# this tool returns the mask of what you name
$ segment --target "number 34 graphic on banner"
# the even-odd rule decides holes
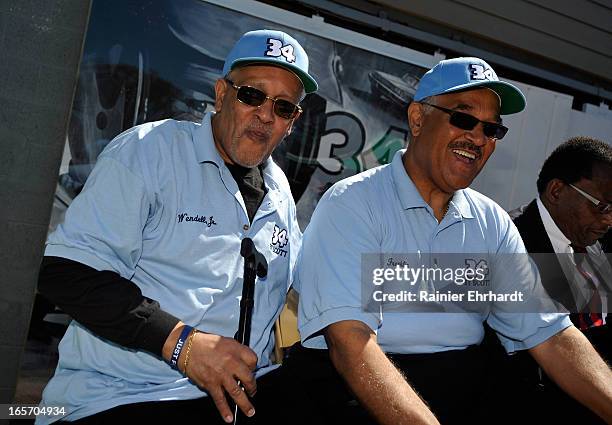
[[[270,38],[268,40],[268,45],[269,49],[265,52],[267,56],[276,57],[283,56],[287,62],[292,63],[296,60],[294,53],[294,48],[292,44],[283,45],[281,40]]]

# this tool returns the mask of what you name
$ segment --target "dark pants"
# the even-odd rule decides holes
[[[487,407],[486,400],[490,392],[486,385],[486,355],[480,347],[471,347],[467,349],[420,355],[408,355],[388,354],[392,362],[404,373],[411,385],[425,400],[442,424],[485,423],[498,423],[497,418],[491,417]],[[295,385],[300,385],[303,396],[302,406],[317,405],[317,423],[326,424],[348,423],[353,425],[362,424],[374,424],[375,422],[359,404],[332,365],[327,350],[314,350],[295,345],[290,351],[284,362],[285,373]]]
[[[499,417],[506,424],[530,424],[555,425],[559,424],[604,425],[603,421],[585,407],[568,395],[547,377],[530,354],[526,351],[520,351],[510,356],[505,353],[493,331],[486,326],[485,338],[482,345],[487,353],[488,361],[487,372],[490,391],[494,395],[486,402],[493,418]]]
[[[225,424],[210,397],[204,397],[200,399],[172,401],[146,402],[123,405],[71,422],[65,423],[76,424],[97,425],[135,424],[152,421],[156,423],[174,424],[179,423],[195,423],[207,425],[214,424]],[[253,425],[260,424],[283,424],[288,423],[313,424],[317,423],[309,419],[308,412],[299,412],[298,407],[300,394],[288,389],[282,367],[265,375],[257,380],[257,392],[252,401],[257,413],[254,417],[248,418],[241,414],[237,423]],[[299,418],[298,422],[294,422],[293,417]]]

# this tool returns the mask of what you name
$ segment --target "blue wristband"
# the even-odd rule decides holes
[[[190,333],[193,329],[191,326],[185,325],[180,335],[172,352],[172,355],[169,363],[172,368],[179,371],[178,365],[178,361],[183,348],[186,341]]]

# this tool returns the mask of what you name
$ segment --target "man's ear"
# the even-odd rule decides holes
[[[408,122],[411,132],[412,136],[415,137],[419,135],[421,131],[423,124],[424,118],[423,107],[421,103],[415,102],[411,102],[407,110],[407,114]]]
[[[561,199],[562,191],[566,185],[564,182],[559,179],[555,178],[548,182],[545,189],[544,195],[548,202],[553,205],[557,205],[561,203]]]
[[[229,88],[229,86],[225,79],[218,79],[215,84],[215,110],[217,113],[221,111],[226,93]]]

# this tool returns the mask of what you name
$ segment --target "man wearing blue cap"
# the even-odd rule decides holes
[[[61,406],[54,416],[40,416],[37,421],[42,424],[60,420],[94,423],[157,421],[168,423],[197,418],[200,423],[232,422],[233,414],[228,401],[235,402],[246,416],[255,416],[254,403],[264,419],[275,413],[263,387],[270,386],[274,340],[272,328],[284,302],[302,239],[287,178],[269,155],[289,132],[301,112],[299,102],[318,85],[308,73],[308,56],[297,40],[280,31],[262,30],[245,33],[226,58],[222,78],[215,83],[215,113],[207,114],[201,124],[168,120],[144,124],[122,133],[104,149],[84,189],[67,210],[65,221],[48,239],[38,290],[74,318],[59,346],[59,364],[43,395],[42,406]],[[232,339],[238,328],[243,272],[241,241],[249,237],[268,262],[268,277],[256,281],[249,348]],[[260,392],[252,404],[249,399],[259,387]]]
[[[284,364],[292,370],[306,369],[304,379],[325,367],[327,361],[320,353],[328,347],[329,359],[349,389],[348,393],[338,386],[336,392],[350,394],[346,397],[338,396],[337,411],[351,412],[350,393],[372,415],[353,414],[360,423],[411,424],[504,422],[504,411],[493,417],[482,417],[487,408],[483,396],[490,390],[485,386],[486,355],[479,346],[483,338],[485,321],[496,331],[506,351],[527,350],[561,386],[609,422],[612,418],[612,394],[610,370],[564,314],[513,313],[496,300],[488,313],[415,313],[408,307],[400,311],[386,311],[384,302],[378,309],[365,308],[362,297],[367,279],[362,276],[364,253],[385,259],[385,253],[417,255],[422,258],[434,253],[526,253],[521,237],[506,212],[493,201],[468,187],[483,167],[507,129],[502,123],[501,115],[517,113],[525,108],[525,97],[515,86],[498,79],[493,69],[483,60],[476,58],[458,58],[442,61],[423,76],[407,114],[412,137],[407,149],[398,152],[390,164],[367,171],[337,183],[321,199],[305,232],[294,283],[300,291],[298,325],[304,347]],[[516,269],[509,273],[494,275],[494,287],[520,289],[534,280],[528,269]],[[508,401],[507,408],[521,408]],[[318,361],[317,365],[309,367],[308,361]],[[328,412],[334,412],[334,406],[327,404]],[[583,363],[578,356],[590,359]]]

